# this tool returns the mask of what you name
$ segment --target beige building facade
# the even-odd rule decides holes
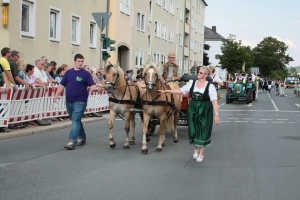
[[[188,73],[195,61],[198,65],[202,65],[203,61],[204,30],[205,14],[205,8],[208,4],[203,0],[118,0],[116,1],[111,1],[109,6],[110,10],[113,14],[109,22],[110,24],[108,29],[110,38],[116,39],[116,51],[111,53],[112,57],[108,59],[110,62],[115,63],[119,62],[121,67],[125,70],[130,69],[137,69],[149,62],[160,63],[167,62],[167,53],[173,50],[176,54],[176,62],[182,70],[182,73]]]
[[[8,3],[8,23],[6,27],[0,26],[0,47],[9,47],[20,52],[20,58],[26,60],[27,63],[34,64],[34,61],[42,56],[47,56],[49,61],[54,60],[60,65],[64,63],[68,64],[72,66],[73,62],[73,58],[76,53],[82,53],[85,57],[85,63],[93,67],[103,66],[100,62],[100,30],[93,18],[92,12],[112,12],[107,28],[101,32],[117,42],[111,46],[116,47],[116,51],[110,52],[111,57],[107,60],[112,63],[119,63],[124,70],[132,69],[136,70],[149,62],[153,62],[158,63],[167,62],[167,55],[169,51],[174,51],[176,55],[176,62],[182,70],[182,73],[188,73],[195,61],[198,65],[202,65],[203,61],[204,27],[206,2],[203,0],[87,0],[83,1],[75,0],[0,0]]]
[[[0,0],[1,1],[10,2],[6,4],[2,4],[1,10],[7,5],[8,15],[8,23],[6,27],[0,26],[0,48],[9,47],[20,52],[20,58],[33,65],[34,61],[42,56],[47,56],[49,61],[56,61],[59,66],[65,63],[73,67],[73,61],[75,54],[80,53],[85,57],[85,63],[95,67],[99,66],[100,58],[100,32],[98,27],[92,16],[92,12],[106,12],[107,6],[106,1],[102,0],[88,0],[84,1],[72,0]]]

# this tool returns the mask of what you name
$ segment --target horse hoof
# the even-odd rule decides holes
[[[110,148],[115,148],[116,144],[115,142],[114,144],[110,145]]]
[[[148,149],[144,149],[143,151],[142,149],[142,154],[145,155],[148,153]]]
[[[178,137],[177,140],[173,140],[174,143],[177,143],[178,141]]]
[[[123,146],[123,149],[129,149],[129,146]]]
[[[130,145],[135,145],[135,141],[130,141]]]
[[[162,148],[156,148],[156,152],[161,152],[162,150]]]
[[[150,137],[149,139],[146,139],[146,142],[149,142],[150,141]]]

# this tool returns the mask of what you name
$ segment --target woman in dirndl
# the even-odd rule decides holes
[[[210,74],[210,70],[206,67],[201,67],[197,75],[197,81],[190,80],[188,84],[179,89],[167,90],[157,90],[161,93],[184,94],[189,93],[191,100],[189,103],[187,113],[187,117],[189,132],[189,143],[194,145],[194,149],[193,158],[198,162],[202,162],[204,158],[204,152],[205,146],[209,146],[211,142],[211,136],[213,121],[217,127],[219,124],[218,106],[217,93],[214,85],[206,81],[206,77]]]

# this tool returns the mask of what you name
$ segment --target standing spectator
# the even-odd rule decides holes
[[[47,83],[55,84],[58,82],[54,79],[53,78],[50,74],[51,70],[52,72],[53,65],[52,67],[49,63],[45,63],[44,66],[44,71],[48,79],[47,78]]]
[[[56,73],[56,69],[57,63],[54,61],[52,61],[49,63],[52,68],[50,72],[49,73],[54,80],[54,76]]]
[[[25,78],[22,80],[25,80],[29,82],[30,84],[34,84],[38,83],[36,81],[36,77],[32,74],[34,74],[34,66],[29,64],[26,65],[25,74],[26,75]],[[39,86],[38,84],[37,86]]]
[[[47,56],[42,56],[41,59],[45,62],[43,63],[48,63],[48,59]]]
[[[11,59],[8,60],[10,65],[11,71],[12,77],[13,75],[14,80],[17,85],[25,85],[27,91],[31,85],[26,81],[22,80],[19,76],[19,72],[18,68],[17,63],[19,59],[19,52],[15,50],[13,50],[11,55]],[[21,64],[23,65],[19,67],[22,68],[25,66],[22,66],[27,64],[23,63]]]
[[[185,85],[181,88],[170,90],[157,90],[161,93],[182,94],[190,94],[191,100],[188,105],[187,115],[189,131],[189,140],[190,144],[194,144],[194,151],[193,158],[198,162],[202,162],[204,158],[204,150],[205,146],[209,146],[211,142],[211,136],[213,121],[217,127],[219,125],[218,104],[217,93],[214,86],[207,81],[206,82],[206,77],[210,75],[210,70],[206,67],[201,67],[197,76],[197,80],[190,80],[189,84]]]
[[[73,68],[71,67],[67,64],[64,64],[60,67],[63,67],[64,71],[65,72]]]
[[[198,65],[196,61],[194,61],[194,64],[190,70],[191,75],[197,75],[198,69]]]
[[[59,85],[63,77],[64,73],[64,68],[63,67],[59,67],[56,71],[56,73],[54,77],[56,77],[54,79],[56,80]]]
[[[140,69],[138,70],[137,71],[136,81],[141,81],[142,79],[142,75]]]
[[[4,76],[7,81],[7,86],[10,87],[12,83],[14,86],[14,90],[17,90],[17,86],[15,82],[11,73],[11,70],[10,65],[8,61],[11,57],[11,53],[12,53],[10,48],[6,47],[4,47],[1,51],[2,58],[0,58],[0,64],[2,65],[3,73],[4,71]]]
[[[84,65],[83,67],[85,70],[90,72],[90,69],[89,65]]]
[[[41,59],[37,59],[35,62],[36,67],[34,69],[34,75],[36,78],[36,83],[37,81],[40,86],[46,86],[48,83],[48,79],[46,74],[44,70],[43,69],[44,61]]]
[[[131,81],[133,80],[133,76],[132,78],[133,74],[133,70],[131,69],[130,69],[128,74],[127,72],[128,78],[128,80]]]
[[[100,73],[100,77],[99,78],[100,82],[101,82],[105,81],[104,74],[104,70],[102,67],[99,71]]]
[[[63,147],[69,150],[75,149],[75,145],[80,146],[84,145],[86,142],[86,136],[81,120],[82,117],[87,105],[88,93],[87,89],[88,85],[92,90],[99,90],[96,86],[90,74],[86,70],[82,69],[84,58],[81,54],[76,54],[74,58],[74,68],[67,71],[64,76],[58,88],[54,97],[54,102],[56,102],[59,96],[66,86],[66,107],[71,120],[72,120],[72,127],[71,131],[69,135],[69,142]]]
[[[268,83],[267,88],[270,94],[270,92],[272,87],[272,83],[269,79],[267,82],[267,85]]]

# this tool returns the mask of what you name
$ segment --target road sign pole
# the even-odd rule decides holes
[[[99,70],[101,69],[103,64],[102,59],[103,61],[102,56],[102,43],[103,43],[101,35],[102,31],[100,33],[100,57]],[[100,27],[102,27],[102,17],[100,17]]]

